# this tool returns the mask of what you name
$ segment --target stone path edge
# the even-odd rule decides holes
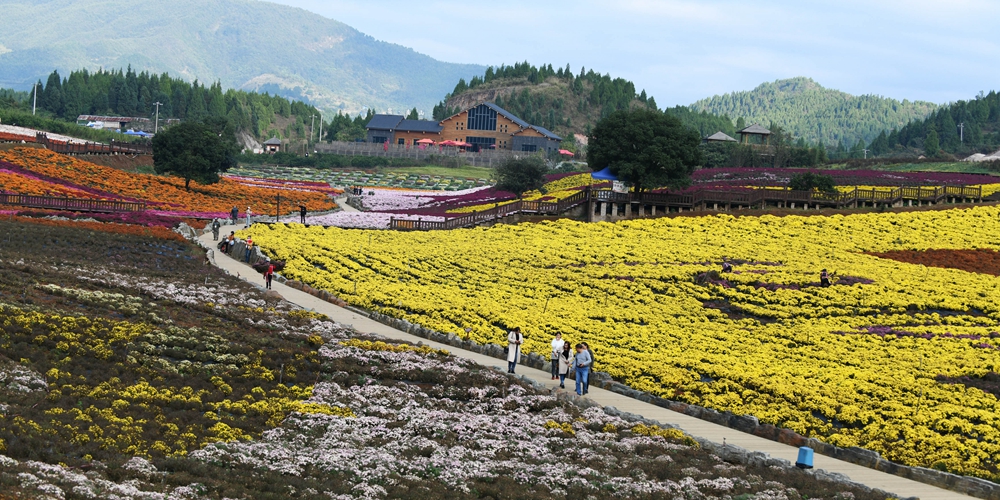
[[[878,452],[857,447],[841,448],[768,424],[761,425],[755,417],[737,415],[661,398],[617,382],[604,372],[594,372],[598,379],[593,382],[595,386],[640,401],[744,433],[790,446],[809,446],[818,454],[914,481],[987,500],[1000,500],[1000,484],[978,478],[962,476],[932,469],[903,465],[883,459]],[[332,305],[343,307],[366,318],[414,336],[505,361],[503,347],[496,344],[483,345],[471,340],[463,339],[452,333],[446,334],[404,320],[350,305],[327,291],[313,288],[303,283],[276,274],[275,281],[313,296]],[[699,444],[724,458],[746,463],[775,465],[779,462],[792,466],[786,459],[770,459],[765,453],[747,450],[737,446],[716,443],[701,437],[693,436]],[[522,355],[521,364],[544,371],[548,370],[547,360],[536,354]],[[816,470],[817,475],[823,478],[881,491],[852,480],[842,474]],[[215,249],[207,246],[195,235],[194,242],[208,250],[207,260],[215,266]],[[264,258],[256,247],[251,258]],[[659,425],[674,428],[670,423]],[[235,248],[238,255],[242,248]],[[535,381],[525,378],[531,384]],[[639,416],[639,420],[649,420]]]

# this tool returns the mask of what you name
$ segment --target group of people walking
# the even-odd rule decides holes
[[[351,186],[351,191],[354,196],[363,196],[364,192],[364,188],[360,186]]]
[[[570,342],[563,339],[561,333],[557,333],[551,343],[551,372],[552,380],[559,380],[559,387],[565,389],[565,380],[571,373],[575,375],[576,393],[581,396],[588,394],[590,374],[595,361],[594,353],[586,342],[577,343],[574,347]],[[508,373],[514,373],[521,354],[521,346],[525,338],[518,327],[508,332],[508,347],[507,351]]]

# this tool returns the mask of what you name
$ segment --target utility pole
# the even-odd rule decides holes
[[[867,149],[863,149],[864,153],[864,159],[867,159],[867,153],[871,150]]]
[[[962,122],[959,124],[960,134],[960,140],[963,144],[964,142],[964,122]]]
[[[310,134],[309,139],[312,141],[315,130],[315,121],[316,115],[312,115],[311,119]]]
[[[154,104],[156,107],[156,111],[154,129],[154,135],[159,132],[158,131],[158,117],[159,107],[163,104],[159,102],[155,102]]]
[[[317,142],[318,142],[322,141],[323,133],[323,126],[324,122],[323,121],[323,116],[321,112],[320,117],[320,123],[319,136]]]
[[[39,84],[37,81],[34,86],[33,96],[33,100],[32,115],[34,116],[36,112],[37,98],[37,94],[38,90],[37,89]]]

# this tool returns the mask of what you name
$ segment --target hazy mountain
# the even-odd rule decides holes
[[[795,135],[813,143],[820,141],[831,146],[843,141],[848,148],[863,139],[867,144],[884,131],[899,128],[913,120],[923,119],[938,107],[934,103],[893,99],[872,95],[855,96],[836,90],[826,89],[811,79],[800,77],[763,84],[752,90],[735,92],[700,100],[689,106],[694,111],[728,116],[735,120],[743,118],[747,125],[758,123],[766,127],[774,123]]]
[[[342,23],[296,8],[252,0],[173,0],[168,2],[111,0],[0,0],[2,15],[0,34],[0,86],[25,89],[57,68],[64,75],[79,68],[118,68],[130,65],[135,69],[169,73],[209,83],[220,80],[224,87],[264,91],[307,100],[324,109],[356,112],[367,106],[400,112],[415,106],[430,115],[432,107],[460,79],[483,73],[485,66],[444,63],[395,44],[378,41]]]

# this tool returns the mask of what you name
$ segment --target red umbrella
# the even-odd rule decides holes
[[[435,143],[433,140],[429,139],[421,139],[417,141],[417,144],[433,145]]]
[[[561,155],[570,156],[574,156],[576,155],[572,152],[564,149],[561,149],[557,152]]]
[[[459,144],[456,142],[451,140],[447,140],[439,143],[437,143],[441,146],[456,146]]]

